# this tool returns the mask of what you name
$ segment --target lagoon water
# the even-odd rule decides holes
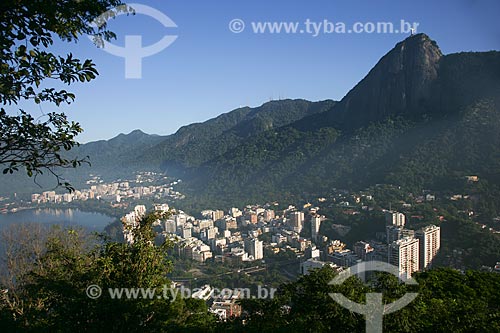
[[[63,209],[46,208],[42,209],[32,209],[19,211],[14,213],[0,214],[0,229],[4,228],[9,225],[16,223],[40,223],[49,225],[78,226],[82,226],[89,230],[99,232],[103,231],[107,225],[115,220],[114,218],[103,214],[92,212],[84,212],[77,209]]]

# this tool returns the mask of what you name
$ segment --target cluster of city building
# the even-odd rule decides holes
[[[386,211],[386,231],[377,233],[376,240],[355,242],[352,250],[338,239],[330,239],[319,232],[324,217],[317,213],[320,208],[307,204],[300,210],[293,206],[281,211],[276,212],[272,203],[262,206],[247,206],[242,210],[233,207],[227,212],[220,210],[206,210],[201,213],[203,219],[198,219],[183,212],[172,210],[173,214],[168,219],[156,222],[158,237],[175,240],[177,253],[182,257],[189,258],[199,262],[204,262],[208,260],[241,262],[260,260],[264,258],[264,247],[277,254],[282,251],[292,251],[301,259],[300,274],[307,274],[310,269],[328,265],[337,270],[354,265],[359,262],[374,260],[388,262],[397,267],[401,277],[410,277],[413,273],[430,267],[440,248],[440,227],[431,225],[419,230],[405,229],[406,217],[403,213]],[[146,208],[140,205],[132,212],[123,217],[125,239],[129,242],[133,241],[132,228],[146,212]],[[167,204],[153,206],[156,211],[170,211]],[[269,234],[265,242],[258,239],[261,234]],[[310,232],[303,232],[306,224],[310,227]],[[343,225],[334,226],[341,232]]]
[[[388,221],[393,223],[386,227],[387,231],[388,253],[388,262],[399,268],[400,275],[405,275],[410,278],[412,274],[420,270],[430,268],[440,248],[441,239],[440,231],[440,227],[433,225],[427,226],[416,231],[404,228],[405,222],[405,218],[403,214],[399,213],[388,213]]]
[[[146,198],[159,199],[183,199],[184,195],[174,190],[173,186],[177,185],[180,180],[160,185],[143,185],[158,182],[159,177],[166,178],[159,174],[152,172],[141,172],[136,174],[135,179],[129,180],[118,181],[111,183],[106,183],[98,176],[90,175],[90,179],[86,183],[91,186],[86,189],[76,190],[70,193],[58,194],[54,191],[46,191],[42,193],[36,193],[31,195],[31,202],[35,204],[48,203],[57,203],[77,201],[84,201],[93,199],[119,203],[123,200],[138,200]]]
[[[329,265],[338,270],[354,265],[362,261],[370,261],[374,260],[387,262],[397,267],[400,278],[410,278],[414,272],[430,268],[440,248],[440,226],[430,225],[418,230],[405,229],[406,217],[403,213],[386,211],[386,233],[378,232],[376,240],[356,242],[353,246],[353,250],[347,249],[345,244],[337,240],[328,242],[322,256],[320,251],[306,251],[306,261],[301,263],[301,274],[307,274],[308,270]]]
[[[257,238],[262,233],[257,230],[251,230],[244,234],[238,230],[242,225],[257,224],[257,213],[245,212],[245,216],[238,208],[234,208],[227,214],[220,210],[202,212],[203,219],[198,219],[183,212],[172,210],[173,214],[169,218],[157,221],[155,225],[158,232],[158,237],[162,240],[168,239],[175,241],[175,249],[181,257],[192,259],[199,262],[204,262],[209,259],[224,261],[229,260],[239,262],[260,260],[264,258],[263,242]],[[142,205],[136,205],[133,211],[124,216],[121,220],[124,225],[124,237],[127,242],[133,242],[133,231],[139,220],[146,214],[146,207]],[[154,205],[154,211],[169,212],[168,204]],[[268,220],[274,218],[274,211],[268,210],[264,214]]]
[[[174,241],[176,254],[181,257],[191,259],[201,263],[208,260],[238,263],[264,259],[264,247],[277,254],[282,251],[293,251],[300,264],[300,274],[308,274],[310,270],[327,266],[338,271],[361,262],[374,260],[387,262],[397,267],[401,278],[409,278],[413,273],[430,267],[440,248],[440,227],[431,225],[417,231],[405,228],[406,216],[400,212],[386,211],[386,231],[377,233],[375,240],[355,242],[352,250],[347,248],[346,244],[337,239],[330,239],[320,232],[325,217],[317,213],[320,208],[307,204],[301,209],[291,206],[284,210],[276,211],[273,203],[262,206],[246,206],[243,210],[232,208],[226,212],[219,210],[204,210],[198,219],[181,211],[172,209],[166,204],[158,204],[153,206],[155,211],[172,213],[165,219],[160,219],[155,222],[155,226],[159,243],[167,239]],[[234,294],[224,299],[211,300],[211,310],[222,318],[239,315],[238,295]],[[133,231],[142,217],[146,214],[146,207],[138,204],[133,211],[122,217],[124,237],[127,242],[134,242]],[[211,287],[206,285],[200,295],[208,293]],[[337,225],[339,233],[346,232],[341,225]],[[258,237],[263,234],[267,234],[265,242]],[[307,225],[311,230],[304,230]]]

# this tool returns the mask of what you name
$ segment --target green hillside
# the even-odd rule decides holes
[[[418,35],[401,42],[411,44],[411,49],[399,44],[385,56],[369,74],[340,102],[327,111],[303,118],[292,124],[251,136],[246,140],[220,156],[216,155],[198,167],[199,161],[184,164],[193,166],[184,175],[186,179],[183,190],[190,194],[194,202],[217,204],[232,204],[325,194],[332,188],[361,189],[379,183],[395,184],[413,190],[431,189],[452,191],[461,187],[465,175],[477,175],[493,184],[499,182],[500,162],[500,52],[474,53],[462,53],[442,56],[436,44],[424,35]],[[387,100],[387,94],[404,96],[417,85],[411,75],[423,77],[436,68],[436,75],[427,81],[428,87],[418,87],[422,92],[418,100],[410,102]],[[395,58],[401,71],[390,72],[395,66],[389,62]],[[404,108],[388,108],[384,103],[396,103]],[[393,54],[409,50],[413,50],[413,54]],[[398,85],[391,84],[394,80],[404,82]]]

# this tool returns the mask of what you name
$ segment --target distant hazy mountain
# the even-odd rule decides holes
[[[141,154],[145,150],[149,149],[164,140],[165,136],[153,135],[149,135],[139,130],[135,130],[128,134],[121,134],[109,140],[102,140],[81,145],[72,152],[75,156],[88,156],[92,165],[91,167],[84,167],[85,170],[89,169],[91,173],[106,174],[118,171],[124,172],[134,171],[137,166],[142,164],[137,160],[137,156]]]
[[[197,123],[182,127],[174,134],[167,137],[153,148],[146,151],[137,157],[142,161],[159,163],[164,171],[183,174],[186,168],[196,168],[209,161],[216,160],[228,151],[237,147],[246,141],[258,135],[290,124],[307,116],[326,111],[334,106],[335,102],[330,100],[318,102],[311,102],[303,100],[279,100],[266,103],[256,108],[245,107],[226,113],[202,123]]]
[[[83,186],[91,173],[102,175],[106,178],[113,179],[130,175],[137,168],[139,164],[136,158],[141,152],[153,146],[162,140],[164,137],[146,134],[139,130],[136,130],[128,134],[121,134],[109,140],[102,140],[85,144],[75,148],[69,152],[68,156],[73,157],[77,156],[81,158],[88,156],[91,166],[85,164],[76,169],[58,170],[57,172],[74,185],[78,187]],[[51,175],[42,175],[37,178],[37,182],[41,187],[34,183],[33,178],[29,178],[22,170],[12,175],[0,175],[0,194],[10,194],[15,192],[23,194],[44,191],[53,189],[57,184],[55,178]]]
[[[177,176],[184,174],[184,170],[200,165],[208,160],[215,159],[229,149],[236,147],[250,137],[269,130],[287,125],[304,117],[328,110],[334,105],[334,101],[311,102],[303,100],[280,100],[266,103],[257,108],[243,107],[221,115],[202,123],[197,123],[182,127],[174,134],[168,136],[148,135],[138,129],[128,134],[121,134],[112,139],[87,143],[71,151],[70,156],[89,157],[92,166],[83,166],[76,169],[62,171],[64,177],[77,186],[82,186],[90,173],[100,175],[109,180],[129,176],[132,172],[144,170],[157,171],[166,171]],[[20,173],[13,176],[0,176],[2,183],[0,187],[0,193],[7,194],[15,192],[22,193],[29,193],[42,190],[30,178]],[[37,180],[45,187],[54,187],[54,179],[49,177],[41,177]]]

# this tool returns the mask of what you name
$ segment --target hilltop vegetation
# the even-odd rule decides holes
[[[403,309],[383,317],[384,332],[498,332],[500,328],[500,274],[469,271],[464,273],[448,269],[432,270],[416,274],[417,286],[404,285],[391,275],[379,275],[368,285],[353,277],[339,285],[328,284],[338,274],[327,266],[293,282],[282,284],[274,298],[263,299],[249,298],[240,300],[244,315],[223,322],[207,311],[207,305],[201,300],[177,297],[164,293],[164,288],[171,285],[164,275],[173,269],[167,253],[169,242],[153,245],[152,225],[155,220],[167,216],[151,215],[143,219],[134,231],[134,244],[100,241],[74,230],[58,230],[50,232],[42,243],[35,246],[26,242],[9,255],[24,255],[31,252],[36,262],[21,261],[16,265],[9,290],[3,290],[0,299],[0,324],[5,331],[54,331],[63,332],[78,331],[137,332],[147,330],[151,332],[345,332],[365,332],[365,317],[352,313],[335,302],[328,293],[341,293],[356,303],[364,304],[368,292],[382,292],[384,304],[392,303],[408,292],[418,292],[417,298]],[[148,288],[161,297],[112,298],[107,288]],[[102,295],[91,288],[101,287]]]

